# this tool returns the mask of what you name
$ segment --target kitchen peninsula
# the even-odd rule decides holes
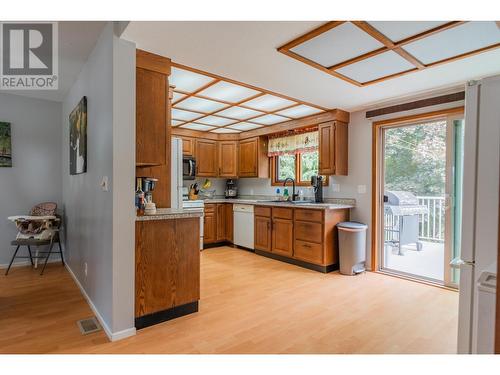
[[[186,211],[178,208],[172,208],[170,171],[171,167],[170,103],[171,99],[169,92],[170,59],[139,50],[136,52],[136,176],[141,180],[155,180],[154,193],[148,190],[149,198],[154,200],[157,208],[147,215],[138,215],[135,224],[135,325],[138,329],[198,311],[198,302],[200,298],[200,254],[199,249],[200,227],[200,219],[203,215],[203,209]]]

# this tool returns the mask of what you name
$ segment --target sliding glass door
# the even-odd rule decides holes
[[[459,243],[454,236],[461,222],[455,219],[459,210],[461,180],[461,133],[463,121],[458,118],[443,118],[420,123],[383,127],[381,133],[381,149],[380,164],[382,190],[384,197],[380,210],[383,219],[381,224],[380,270],[450,286],[456,285],[458,279],[455,271],[450,268],[449,263],[459,250]]]

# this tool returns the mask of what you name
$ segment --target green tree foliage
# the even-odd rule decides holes
[[[445,184],[446,150],[446,121],[438,121],[430,124],[410,126],[385,130],[385,189],[409,191],[417,195],[439,196],[444,194]]]

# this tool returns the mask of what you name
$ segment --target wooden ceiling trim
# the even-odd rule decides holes
[[[313,39],[313,38],[322,34],[346,22],[347,21],[330,21],[325,24],[310,31],[278,48],[278,50],[282,49],[289,50],[309,40]]]
[[[402,48],[405,45],[440,32],[462,25],[469,21],[451,21],[409,37],[399,41],[394,41],[389,38],[365,21],[349,21],[375,39],[384,44],[384,47],[374,50],[339,63],[329,67],[325,67],[316,62],[290,51],[290,49],[339,25],[347,21],[331,21],[289,42],[278,48],[278,52],[282,53],[292,58],[359,87],[363,87],[369,85],[377,83],[431,67],[469,57],[474,55],[492,50],[500,47],[500,43],[474,50],[439,61],[428,64],[424,64],[417,58]],[[358,82],[337,72],[337,69],[356,63],[385,52],[388,51],[393,51],[411,63],[415,68],[375,79],[367,82]]]
[[[196,94],[212,86],[221,81],[217,79],[215,79],[212,81],[207,83],[191,93],[185,94],[186,96],[180,99],[173,104],[174,106],[183,101],[194,96],[196,96]]]
[[[265,89],[261,88],[248,84],[232,79],[221,76],[184,65],[178,63],[172,62],[171,65],[175,67],[193,72],[207,76],[237,85],[245,87],[261,92],[272,95],[303,104],[320,109],[326,111],[329,109],[315,104],[300,100],[278,93]]]

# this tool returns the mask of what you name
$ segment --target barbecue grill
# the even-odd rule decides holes
[[[387,191],[384,200],[385,244],[398,249],[398,255],[403,255],[402,246],[415,243],[417,251],[422,251],[422,244],[419,240],[419,215],[427,214],[428,210],[426,206],[420,205],[417,197],[413,193],[404,191]]]

